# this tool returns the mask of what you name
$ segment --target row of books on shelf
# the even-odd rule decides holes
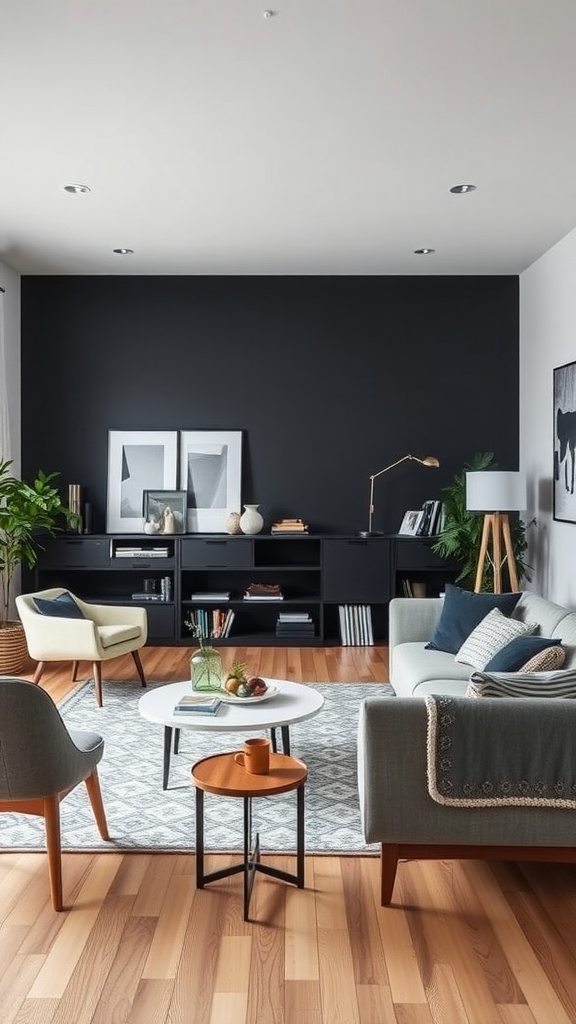
[[[191,626],[195,627],[196,631],[206,638],[211,637],[215,639],[225,639],[230,635],[230,631],[235,618],[235,613],[233,609],[224,610],[219,608],[209,609],[199,608],[188,612],[188,621]]]
[[[315,626],[311,615],[307,612],[293,611],[295,612],[281,612],[278,616],[276,626],[276,635],[279,637],[289,637],[291,638],[315,636]]]
[[[339,605],[339,621],[341,642],[343,646],[370,646],[374,644],[371,611],[370,605]]]
[[[435,536],[441,533],[444,528],[445,513],[443,503],[439,500],[426,500],[422,506],[422,516],[416,531],[416,536]]]
[[[141,557],[144,558],[166,558],[170,557],[172,553],[168,545],[137,546],[117,545],[111,548],[111,556],[117,558],[123,557],[132,559]]]
[[[402,596],[410,598],[423,598],[427,597],[427,589],[425,581],[418,581],[407,578],[402,578],[401,581]]]

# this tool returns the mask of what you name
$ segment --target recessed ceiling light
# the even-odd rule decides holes
[[[70,194],[88,194],[92,191],[89,186],[81,184],[71,183],[62,187],[64,191]]]
[[[432,248],[428,248],[424,247],[416,250],[414,250],[414,254],[421,255],[426,255],[435,253],[436,250]]]
[[[112,251],[116,254],[126,255],[133,254],[134,252],[135,251],[129,248],[116,248]]]
[[[462,185],[457,185],[450,188],[450,192],[454,194],[463,194],[475,191],[476,190],[476,186],[472,184],[460,184]]]
[[[271,9],[267,9],[262,12],[262,14],[265,19],[269,19],[277,16],[279,12]]]

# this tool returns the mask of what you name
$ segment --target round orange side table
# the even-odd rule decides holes
[[[190,771],[196,790],[196,887],[200,889],[207,883],[241,872],[244,876],[244,920],[249,920],[249,905],[256,871],[304,888],[305,831],[304,826],[304,790],[308,772],[306,765],[302,761],[284,754],[270,753],[270,771],[263,775],[251,774],[235,761],[235,752],[213,755],[195,763]],[[297,799],[297,836],[296,849],[297,871],[293,874],[260,863],[260,838],[258,833],[252,849],[252,799],[256,797],[269,797],[289,792],[295,790]],[[206,874],[204,872],[204,793],[243,799],[244,821],[244,860],[239,864]]]

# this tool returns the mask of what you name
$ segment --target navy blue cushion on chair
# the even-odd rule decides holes
[[[533,656],[550,647],[557,647],[563,644],[561,640],[538,636],[521,636],[513,639],[491,659],[483,671],[489,672],[515,672],[524,666]]]
[[[68,592],[65,592],[54,599],[34,598],[34,603],[39,613],[44,615],[58,617],[84,619],[85,617],[82,611]]]
[[[497,607],[503,615],[510,616],[521,596],[520,592],[502,594],[478,593],[467,591],[453,584],[446,584],[442,612],[431,641],[426,645],[426,649],[438,650],[453,654],[457,653],[466,639],[491,610]]]

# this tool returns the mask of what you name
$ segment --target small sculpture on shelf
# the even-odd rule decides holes
[[[150,517],[144,524],[144,532],[148,535],[153,535],[159,532],[160,528],[160,525],[154,516],[150,516]]]
[[[176,532],[175,527],[175,517],[169,505],[166,505],[161,517],[161,521],[160,532],[163,534],[173,534]]]

